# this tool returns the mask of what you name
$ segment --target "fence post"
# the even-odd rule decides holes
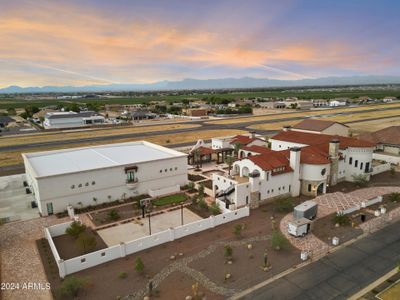
[[[170,241],[174,241],[175,239],[175,229],[172,227],[170,227],[169,230]]]
[[[120,253],[121,257],[125,257],[126,255],[126,244],[124,242],[120,242]]]
[[[59,270],[59,272],[60,278],[64,278],[67,274],[67,272],[64,260],[62,259],[60,259],[57,263]]]

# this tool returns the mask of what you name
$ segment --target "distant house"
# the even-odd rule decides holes
[[[293,131],[313,133],[326,134],[344,136],[349,136],[349,127],[342,123],[333,121],[313,119],[306,119],[294,125],[292,128]]]
[[[186,109],[182,111],[188,116],[199,117],[203,116],[207,116],[209,110],[205,109],[191,108],[193,109]]]
[[[374,159],[380,160],[400,165],[400,126],[392,126],[380,130],[359,135],[358,138],[364,140],[372,142],[377,144],[377,149],[374,154]]]
[[[330,101],[329,104],[330,108],[331,107],[346,106],[347,103],[343,101],[342,101],[332,100],[334,101]]]
[[[130,114],[132,120],[137,120],[154,119],[158,117],[158,115],[157,114],[147,111],[135,111]]]
[[[43,125],[45,129],[56,129],[65,128],[82,127],[96,125],[105,123],[105,118],[92,111],[84,111],[79,113],[70,111],[71,112],[49,112],[45,114],[44,119]]]
[[[5,128],[10,123],[15,122],[15,120],[8,116],[0,116],[0,128]]]

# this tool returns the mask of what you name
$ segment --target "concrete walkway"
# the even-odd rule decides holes
[[[285,299],[289,300],[294,299],[322,299],[326,300],[335,299],[346,299],[376,280],[391,270],[397,265],[400,260],[400,236],[399,234],[400,222],[396,222],[370,235],[323,258],[258,289],[250,292],[240,299],[264,300],[273,299]]]

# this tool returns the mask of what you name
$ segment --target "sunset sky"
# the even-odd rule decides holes
[[[355,75],[400,75],[400,1],[378,0],[291,0],[267,1],[179,0],[142,1],[132,0],[0,0],[0,88],[12,85],[26,86],[103,84],[116,83],[147,83],[162,80],[178,80],[186,78],[202,79],[246,76],[262,78],[293,79]]]

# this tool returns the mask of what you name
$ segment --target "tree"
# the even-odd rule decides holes
[[[237,142],[235,143],[234,144],[234,152],[237,158],[239,157],[239,152],[243,145],[241,143]]]
[[[8,115],[13,116],[17,115],[16,114],[16,112],[15,108],[7,108],[7,111]]]
[[[281,198],[277,199],[274,203],[274,208],[277,212],[282,213],[286,213],[291,212],[294,206],[293,200],[291,197],[287,197],[285,198]]]
[[[199,169],[201,166],[201,156],[200,149],[195,149],[192,154],[193,154],[194,162],[196,165],[196,169]]]
[[[34,114],[40,111],[40,109],[39,108],[35,106],[28,105],[26,106],[25,107],[25,113],[27,117],[32,117],[33,115]]]
[[[280,250],[288,246],[289,244],[288,240],[286,238],[280,231],[276,230],[274,230],[272,234],[271,240],[271,244],[274,249],[276,250]]]
[[[204,198],[204,184],[199,184],[198,192],[199,194],[199,198]]]
[[[390,172],[390,174],[393,178],[396,174],[396,171],[394,167],[391,167]]]
[[[398,192],[393,192],[395,193],[391,193],[388,197],[389,201],[393,202],[395,203],[400,201],[400,193]]]
[[[230,177],[231,173],[232,165],[234,161],[234,158],[232,156],[228,156],[225,158],[225,162],[228,166],[228,174]]]
[[[86,225],[83,224],[77,221],[73,221],[70,226],[66,229],[65,233],[71,236],[76,239],[78,238],[80,234],[86,230]]]
[[[209,210],[213,215],[217,215],[221,213],[221,209],[220,208],[216,202],[213,202],[211,206],[210,205]]]
[[[61,295],[62,296],[73,297],[77,297],[80,290],[84,288],[87,284],[88,280],[84,278],[78,277],[72,275],[67,277],[66,277],[61,284],[61,285],[58,291]]]
[[[333,222],[334,224],[345,225],[349,225],[350,223],[350,219],[347,215],[341,214],[335,214],[334,219],[333,217]]]
[[[139,273],[141,274],[144,270],[144,264],[141,258],[139,257],[137,257],[135,261],[135,270]]]
[[[96,238],[92,235],[87,234],[89,233],[83,232],[81,233],[80,233],[78,238],[76,242],[78,246],[82,251],[84,253],[88,253],[94,250],[97,244]]]

